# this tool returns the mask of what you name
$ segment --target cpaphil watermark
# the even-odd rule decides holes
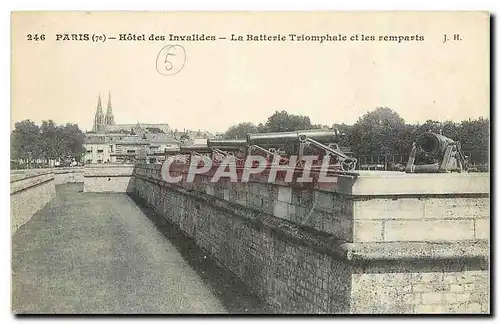
[[[318,156],[297,156],[291,156],[285,165],[280,158],[269,161],[264,157],[259,155],[248,155],[243,164],[233,156],[226,156],[215,164],[209,157],[203,156],[192,156],[186,172],[185,168],[180,171],[174,167],[179,160],[175,157],[170,157],[166,159],[162,166],[161,172],[163,180],[169,183],[190,182],[194,182],[197,175],[205,175],[210,177],[210,182],[217,182],[224,178],[232,182],[248,182],[252,176],[256,176],[267,177],[267,182],[277,182],[278,173],[281,181],[288,182],[297,181],[295,182],[305,183],[317,181],[323,183],[333,183],[337,182],[337,176],[329,176],[328,173],[333,171],[329,155],[323,156],[320,162]],[[315,174],[314,178],[311,173]]]

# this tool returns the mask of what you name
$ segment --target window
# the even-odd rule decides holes
[[[98,148],[97,153],[103,153],[103,149],[99,149]]]
[[[127,153],[134,153],[137,151],[133,150],[127,150]]]
[[[109,145],[110,152],[113,153],[114,152],[113,149],[113,145]]]
[[[88,153],[92,153],[92,150],[91,149],[87,149],[86,152]]]

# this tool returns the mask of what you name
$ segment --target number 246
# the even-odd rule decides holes
[[[28,34],[27,36],[27,40],[30,41],[44,41],[45,39],[45,34]]]

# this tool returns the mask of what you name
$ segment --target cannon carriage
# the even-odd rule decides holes
[[[257,150],[262,151],[266,150],[272,154],[276,154],[280,149],[284,149],[286,156],[298,155],[298,164],[305,167],[308,162],[302,158],[307,155],[314,155],[319,157],[309,167],[315,168],[322,165],[324,159],[328,156],[330,168],[342,171],[353,171],[356,167],[356,159],[349,157],[339,149],[338,143],[341,135],[336,129],[332,130],[321,130],[315,129],[313,130],[304,130],[291,132],[275,133],[249,134],[247,137],[247,142],[250,150]]]
[[[336,130],[322,130],[314,129],[289,132],[248,134],[246,139],[209,139],[206,146],[201,145],[181,146],[175,154],[185,157],[178,162],[189,164],[192,156],[202,156],[211,159],[214,164],[220,163],[226,157],[231,156],[235,158],[237,166],[243,167],[247,156],[257,154],[265,157],[269,164],[276,163],[289,165],[291,156],[297,156],[297,162],[296,166],[314,169],[321,167],[327,158],[329,170],[349,172],[356,169],[357,160],[341,150],[338,145],[341,134]],[[404,171],[408,173],[466,172],[469,170],[467,158],[462,151],[460,143],[441,134],[428,132],[417,137],[413,144],[411,153]],[[309,165],[305,156],[314,156],[318,158]]]
[[[206,146],[180,146],[179,155],[187,156],[188,164],[192,155],[209,157],[214,163],[218,163],[225,157],[230,156],[234,156],[238,166],[243,166],[246,156],[257,154],[266,158],[269,163],[276,161],[280,164],[289,164],[289,157],[294,155],[298,156],[297,162],[297,166],[303,167],[310,163],[303,159],[306,155],[313,155],[319,158],[308,167],[314,168],[321,166],[325,157],[329,158],[329,165],[332,169],[342,171],[351,171],[355,169],[356,165],[356,160],[348,156],[339,149],[338,142],[341,135],[337,130],[305,130],[289,132],[248,134],[246,139],[227,140],[225,139],[209,139]]]
[[[437,134],[430,131],[419,136],[412,145],[412,149],[405,171],[408,173],[435,173],[458,172],[467,172],[469,169],[469,164],[465,155],[462,150],[460,142],[456,141],[441,134]]]

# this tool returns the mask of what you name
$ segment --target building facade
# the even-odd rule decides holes
[[[144,160],[149,163],[155,163],[163,161],[165,157],[165,151],[174,151],[179,149],[180,141],[173,138],[168,124],[145,124],[141,123],[133,124],[116,124],[112,110],[111,97],[109,94],[106,113],[103,112],[101,98],[99,94],[95,116],[92,131],[86,133],[84,162],[87,164],[94,163],[133,163],[138,160]]]

